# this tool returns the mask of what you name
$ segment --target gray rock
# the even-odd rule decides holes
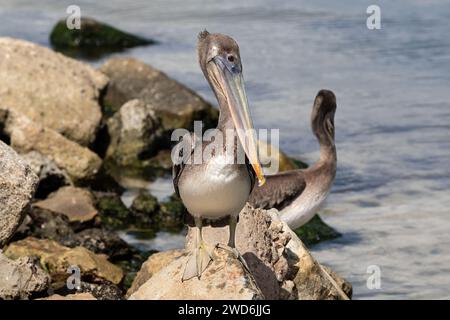
[[[260,209],[253,210],[249,205],[240,214],[236,234],[236,244],[239,251],[243,256],[247,263],[253,276],[266,299],[280,299],[281,289],[291,279],[287,279],[288,269],[288,263],[285,250],[286,244],[290,241],[291,236],[282,230],[283,225],[277,216],[275,219],[264,210]],[[212,245],[219,243],[228,244],[228,226],[222,227],[217,227],[205,226],[203,229],[203,236],[205,241]],[[192,228],[190,228],[186,240],[186,249],[190,252],[193,248]]]
[[[72,239],[74,235],[74,231],[71,229],[69,218],[65,215],[36,207],[32,207],[28,216],[29,220],[27,224],[28,231],[24,233],[24,236],[32,236],[41,239],[47,239],[56,241],[62,243],[68,239]],[[22,225],[19,229],[23,227]]]
[[[48,288],[50,283],[50,277],[31,257],[23,257],[16,260],[10,260],[0,252],[0,299],[24,299],[28,298],[34,294],[40,293]]]
[[[60,169],[56,164],[56,163],[40,153],[35,151],[32,151],[21,155],[22,158],[29,164],[33,171],[39,178],[39,183],[38,188],[35,195],[36,198],[45,198],[47,195],[63,186],[72,184],[71,180],[65,171]]]
[[[32,171],[28,164],[25,163],[16,152],[4,143],[0,141],[0,247],[1,249],[12,236],[21,223],[25,215],[38,183],[38,177]]]
[[[257,286],[251,274],[245,271],[242,265],[230,252],[220,249],[215,249],[214,253],[215,258],[202,275],[201,280],[195,277],[186,281],[181,281],[182,276],[187,260],[187,256],[185,255],[174,260],[169,264],[154,275],[129,297],[130,300],[255,300],[264,299],[263,295]]]
[[[317,262],[298,237],[286,224],[279,219],[279,215],[276,209],[267,210],[255,209],[247,205],[240,214],[239,222],[237,227],[236,246],[245,259],[258,285],[266,298],[271,299],[309,299],[313,300],[328,299],[346,299],[350,297],[342,290],[352,286],[341,278],[330,274],[321,264]],[[229,238],[228,227],[217,227],[207,226],[203,228],[203,239],[211,244],[219,243],[226,244]],[[186,246],[187,250],[192,250],[192,229],[190,229],[187,237]]]
[[[71,247],[82,246],[95,253],[107,255],[111,261],[113,261],[130,258],[133,255],[134,251],[131,247],[114,232],[108,230],[97,228],[91,228],[79,232],[70,237],[66,237],[61,243],[66,246]]]
[[[108,78],[88,65],[72,59],[43,47],[26,41],[9,38],[0,38],[0,99],[2,105],[26,115],[32,120],[52,129],[62,134],[68,138],[86,146],[94,140],[102,116],[100,106],[98,102],[101,90],[106,86]]]
[[[70,290],[65,286],[60,291],[59,289],[56,293],[65,297],[72,295],[88,294],[98,300],[123,300],[124,296],[121,289],[116,285],[112,283],[107,281],[103,281],[100,283],[92,283],[81,281],[78,289],[74,289]]]
[[[79,182],[91,180],[95,177],[101,167],[102,161],[97,155],[90,150],[66,138],[62,135],[54,130],[31,120],[28,117],[13,110],[8,110],[0,106],[0,128],[3,127],[3,133],[10,138],[11,147],[21,153],[27,153],[32,151],[36,151],[45,156],[66,172],[74,182]]]
[[[150,105],[154,108],[157,117],[161,119],[164,129],[170,131],[177,128],[192,128],[194,120],[203,120],[206,128],[214,127],[218,118],[218,111],[198,95],[194,92],[183,85],[172,79],[162,72],[138,60],[129,58],[114,58],[107,61],[100,69],[104,73],[111,79],[104,99],[105,105],[110,113],[117,111],[123,104],[132,99],[139,99]]]
[[[75,224],[88,222],[96,218],[99,213],[95,207],[95,199],[93,195],[89,190],[70,186],[66,186],[49,195],[47,199],[33,203],[33,207],[37,207],[43,209],[52,211],[56,213],[62,214],[68,217],[70,222]]]
[[[135,292],[146,282],[155,274],[168,265],[177,258],[181,257],[185,251],[176,249],[172,250],[161,252],[156,253],[152,255],[142,264],[141,268],[134,279],[131,286],[127,292],[126,296],[129,297]]]
[[[70,275],[66,272],[70,266],[79,266],[82,276],[87,278],[94,282],[108,281],[115,284],[120,284],[123,277],[123,272],[121,268],[108,261],[106,256],[102,254],[96,254],[86,248],[82,247],[69,248],[61,245],[54,241],[46,239],[37,239],[29,236],[28,238],[9,244],[4,253],[8,258],[15,259],[26,256],[35,256],[40,259],[40,263],[49,271],[52,277],[52,281],[58,280],[62,275],[64,281]]]
[[[153,255],[143,265],[127,295],[132,299],[245,299],[254,298],[302,300],[339,299],[347,299],[351,297],[351,286],[348,282],[317,262],[293,231],[283,222],[279,218],[277,210],[273,209],[268,211],[247,206],[241,213],[237,231],[237,247],[248,264],[250,272],[246,281],[254,281],[253,287],[257,291],[248,290],[241,287],[245,281],[238,284],[235,275],[237,260],[229,257],[224,260],[222,256],[208,266],[200,280],[196,278],[183,282],[181,278],[186,262],[186,253],[175,250]],[[224,244],[228,242],[228,227],[221,227],[217,223],[214,227],[206,225],[203,230],[204,240],[211,245],[218,243]],[[193,245],[192,230],[189,231],[186,241],[187,251],[191,250]],[[223,291],[224,296],[216,290],[230,287],[235,286],[233,291]],[[230,279],[231,284],[223,285],[223,278]],[[217,249],[215,253],[221,255],[226,254]],[[240,294],[246,292],[245,297]]]
[[[108,129],[111,140],[107,153],[107,158],[112,158],[115,164],[119,166],[131,166],[138,162],[147,154],[155,154],[158,148],[158,140],[161,136],[161,129],[159,121],[156,116],[152,106],[140,100],[135,99],[125,103],[115,115],[108,120]]]

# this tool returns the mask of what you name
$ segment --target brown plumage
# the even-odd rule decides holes
[[[202,239],[202,228],[206,219],[216,221],[228,218],[228,222],[230,234],[228,245],[218,244],[221,248],[231,251],[245,265],[245,261],[235,248],[235,230],[239,213],[245,205],[252,190],[256,175],[261,183],[265,180],[257,157],[256,138],[250,135],[247,142],[241,132],[250,132],[254,130],[249,113],[247,97],[245,93],[241,62],[238,45],[231,37],[221,34],[210,34],[205,30],[199,34],[197,51],[200,66],[218,100],[220,112],[218,124],[213,141],[209,140],[200,141],[192,134],[186,134],[174,150],[179,159],[184,159],[179,163],[175,163],[173,167],[173,178],[174,188],[194,221],[195,239],[196,246],[190,254],[182,279],[187,280],[195,276],[200,277],[212,259],[213,247]],[[247,160],[243,163],[238,160],[238,155],[244,152],[252,162],[250,166]],[[217,146],[216,140],[224,142]],[[198,153],[202,158],[195,157]]]
[[[312,130],[319,142],[321,151],[319,161],[310,167],[306,169],[293,170],[266,177],[266,184],[259,188],[254,188],[249,198],[249,203],[255,207],[267,209],[274,208],[280,210],[281,218],[286,221],[291,228],[295,229],[308,221],[314,214],[318,207],[325,199],[330,189],[335,177],[337,160],[334,139],[334,116],[336,109],[336,101],[335,96],[332,91],[326,90],[321,90],[317,95],[315,99],[311,117],[311,122]]]

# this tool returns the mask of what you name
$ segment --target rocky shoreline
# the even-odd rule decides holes
[[[242,252],[255,256],[259,263],[252,266],[250,274],[223,252],[218,251],[214,267],[219,270],[224,264],[229,269],[227,275],[222,271],[193,282],[203,294],[195,295],[176,282],[178,269],[185,256],[184,250],[161,252],[141,252],[118,237],[118,230],[144,230],[149,238],[161,231],[176,233],[188,232],[183,223],[184,206],[175,195],[161,202],[138,183],[170,175],[170,132],[176,128],[192,129],[193,120],[202,120],[206,128],[215,126],[218,110],[190,89],[150,66],[132,58],[111,58],[97,70],[87,64],[27,41],[0,37],[0,299],[142,299],[173,298],[192,299],[222,297],[219,292],[228,293],[230,299],[250,298],[301,299],[340,299],[351,296],[351,285],[316,262],[302,243],[309,245],[340,235],[317,217],[309,224],[293,232],[277,218],[275,211],[245,209],[240,224],[249,232],[247,223],[252,219],[259,222],[257,235],[266,248],[241,248]],[[148,45],[156,42],[122,33],[123,40],[110,36],[111,44],[96,42],[94,38],[105,39],[103,34],[121,32],[108,26],[93,28],[94,20],[85,20],[87,34],[64,35],[59,23],[52,34],[52,42],[60,48],[72,48],[73,38],[88,37],[77,50],[91,50],[97,46],[115,51],[138,45]],[[141,188],[130,207],[125,206],[120,197],[126,188]],[[282,171],[305,165],[289,158],[279,150]],[[73,278],[73,265],[80,270],[79,288],[69,289],[67,285]],[[155,289],[164,278],[170,281],[164,289]],[[221,279],[234,275],[225,284]]]

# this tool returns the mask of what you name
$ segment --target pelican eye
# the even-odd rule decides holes
[[[227,60],[230,62],[234,62],[235,59],[233,55],[228,55]]]

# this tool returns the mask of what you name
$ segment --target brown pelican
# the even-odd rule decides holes
[[[335,96],[332,91],[326,90],[321,90],[317,95],[314,102],[311,118],[311,122],[312,130],[319,142],[320,146],[320,157],[319,161],[307,169],[303,169],[287,171],[266,177],[266,184],[260,188],[255,188],[252,193],[249,199],[249,203],[253,206],[267,209],[272,208],[277,208],[280,212],[281,219],[287,223],[290,228],[294,230],[308,222],[314,215],[316,211],[325,200],[329,192],[335,177],[337,159],[334,138],[334,117],[336,109],[336,101]]]
[[[245,133],[253,132],[253,125],[249,114],[247,98],[245,92],[242,71],[242,67],[238,45],[231,37],[220,34],[210,34],[205,30],[198,35],[198,56],[200,67],[214,92],[219,104],[220,114],[217,129],[224,134],[224,145],[213,152],[209,158],[197,163],[194,158],[199,151],[203,154],[212,142],[204,141],[196,144],[198,137],[192,135],[184,137],[175,149],[182,151],[177,155],[184,160],[179,164],[174,164],[173,169],[174,187],[188,211],[194,217],[196,232],[196,248],[188,260],[183,276],[183,281],[195,276],[199,277],[208,265],[212,258],[212,248],[202,240],[202,219],[217,220],[229,216],[230,239],[227,247],[247,266],[235,248],[235,229],[239,213],[246,203],[253,188],[256,174],[260,185],[264,184],[265,179],[257,156],[256,137],[252,134],[246,136]],[[238,163],[237,154],[245,152],[245,161]],[[189,139],[188,153],[179,147]],[[234,133],[231,140],[226,133]]]

